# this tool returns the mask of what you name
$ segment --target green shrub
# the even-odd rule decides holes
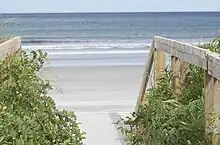
[[[185,99],[183,102],[175,100],[175,93],[169,88],[170,84],[168,83],[172,76],[168,71],[161,79],[157,87],[150,90],[148,96],[149,106],[142,106],[137,113],[133,113],[133,116],[123,120],[124,124],[130,126],[130,129],[125,128],[121,128],[122,132],[127,136],[128,142],[134,145],[188,145],[204,145],[205,141],[204,130],[204,126],[205,124],[203,114],[204,109],[203,96],[192,96],[196,99],[191,100],[187,103]],[[190,94],[190,90],[186,89],[184,90],[188,92],[186,93]]]
[[[127,143],[134,145],[205,145],[211,145],[211,134],[205,133],[204,103],[204,71],[201,69],[190,64],[190,70],[187,76],[186,80],[186,87],[182,90],[178,100],[176,95],[170,87],[171,86],[172,72],[165,70],[165,75],[160,78],[157,87],[153,88],[148,91],[148,105],[141,106],[137,112],[133,112],[131,117],[120,120],[126,125],[119,128],[126,137]],[[220,39],[216,38],[210,43],[200,46],[214,52],[220,53]]]
[[[48,91],[52,88],[49,81],[43,79],[37,75],[37,74],[42,67],[47,54],[40,51],[33,51],[27,54],[25,51],[21,51],[10,56],[6,59],[0,61],[0,130],[0,144],[3,145],[83,145],[82,141],[84,138],[84,134],[80,130],[74,112],[64,111],[66,110],[61,111],[57,109],[54,102],[48,94]]]

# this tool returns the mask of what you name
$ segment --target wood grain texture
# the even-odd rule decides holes
[[[213,105],[214,109],[215,114],[216,113],[220,113],[220,81],[216,79],[214,81],[214,107]]]
[[[214,110],[212,110],[215,115],[216,113],[219,114],[220,112],[220,81],[213,77],[212,76],[213,80],[212,93],[213,96],[209,98],[206,99],[209,99],[209,102],[213,102],[212,105],[214,106],[210,107]],[[212,130],[212,132],[214,132],[213,136],[212,140],[213,138],[212,143],[214,145],[219,145],[220,143],[220,135],[217,133],[215,133],[215,130]],[[219,128],[220,124],[220,120],[218,119],[217,118],[213,124],[212,123],[213,128]],[[211,100],[212,99],[214,100]]]
[[[180,59],[176,58],[178,57],[172,56],[171,57],[171,70],[173,75],[172,82],[172,88],[177,95],[178,95],[181,93],[181,89],[180,74]]]
[[[183,61],[193,64],[201,68],[206,69],[207,69],[206,62],[207,50],[200,48],[196,46],[192,46],[192,45],[176,41],[177,40],[173,40],[157,36],[155,36],[154,39],[155,39],[154,44],[157,51],[161,50],[167,53],[171,54],[171,55],[176,57]]]
[[[163,51],[172,55],[180,59],[181,60],[189,63],[199,67],[205,70],[208,70],[208,74],[209,74],[216,78],[220,80],[220,55],[216,53],[210,52],[209,50],[200,48],[200,47],[195,46],[188,44],[165,38],[157,36],[155,36],[154,39],[154,45],[157,51]]]
[[[205,116],[206,120],[210,120],[209,119],[211,116],[211,114],[214,110],[214,78],[210,75],[209,75],[207,71],[205,71],[204,76],[205,80],[205,84],[204,88],[205,92],[205,100],[204,98],[205,102]]]
[[[173,72],[175,77],[172,81],[172,86],[175,92],[178,94],[181,92],[181,89],[184,85],[184,81],[189,71],[189,64],[192,64],[205,70],[204,78],[205,84],[204,88],[205,96],[205,113],[204,111],[206,122],[213,117],[213,113],[220,113],[220,55],[216,53],[210,52],[209,50],[200,48],[199,47],[169,39],[157,36],[155,36],[153,40],[153,44],[155,48],[154,57],[154,74],[155,78],[159,77],[164,73],[161,71],[165,69],[165,53],[170,54],[172,58],[171,61],[171,68]],[[220,135],[213,134],[213,140],[212,145],[219,145],[220,141]],[[213,125],[218,127],[220,126],[220,120],[217,120]],[[215,130],[208,130],[212,125],[205,128],[207,132],[212,132]]]
[[[164,75],[166,66],[166,57],[164,51],[154,51],[154,82],[155,80],[154,86],[156,86],[158,81],[159,78],[160,80],[161,76],[162,76]]]
[[[137,101],[135,110],[137,113],[139,105],[142,104],[147,104],[147,100],[145,95],[146,91],[146,88],[149,81],[150,75],[152,69],[154,58],[154,43],[152,43],[150,50],[150,51],[147,62],[145,68],[144,74],[143,77],[141,87],[138,98],[138,101]]]
[[[4,42],[0,44],[0,58],[3,59],[8,55],[19,50],[21,47],[21,37],[15,37],[11,39],[8,39],[10,40]]]
[[[207,64],[208,74],[209,74],[218,79],[219,81],[220,79],[220,55],[215,53],[209,52],[207,54]]]

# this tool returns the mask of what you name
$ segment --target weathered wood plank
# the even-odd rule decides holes
[[[212,139],[212,145],[220,145],[220,135],[218,133],[214,133]]]
[[[164,75],[166,66],[166,57],[164,52],[162,51],[154,51],[154,77],[155,85],[154,83],[155,87],[157,83],[161,76]]]
[[[168,45],[156,42],[154,42],[154,45],[157,51],[163,51],[169,54],[171,54],[171,50],[172,50]]]
[[[168,39],[157,36],[155,36],[154,39],[155,39],[154,43],[156,50],[160,50],[170,54],[182,60],[183,61],[193,64],[204,69],[208,69],[207,68],[206,62],[207,50],[200,48],[196,46],[192,46],[192,45],[180,42],[179,42],[175,40]]]
[[[155,36],[154,39],[154,43],[156,50],[161,51],[163,51],[172,55],[180,59],[181,60],[197,66],[206,70],[208,69],[208,74],[209,74],[216,78],[220,80],[220,55],[215,53],[213,53],[205,49],[200,48],[196,46],[192,46],[192,45],[165,38],[157,36]],[[208,68],[207,66],[208,63]]]
[[[154,43],[155,49],[156,51],[154,53],[154,82],[155,80],[154,84],[156,87],[156,85],[158,81],[157,81],[164,73],[164,72],[166,65],[166,57],[164,49],[165,51],[165,49],[169,50],[171,48],[165,47],[162,45],[159,44],[161,43],[155,43],[156,40],[155,39],[158,39],[154,37]]]
[[[186,82],[187,76],[190,70],[189,63],[184,61],[181,61],[180,64],[180,82],[182,87],[185,87],[186,86]]]
[[[189,64],[186,62],[185,62],[174,56],[171,56],[171,70],[173,75],[172,82],[171,86],[175,93],[176,93],[177,97],[180,95],[181,91],[185,86],[185,82],[187,75],[189,71]]]
[[[214,109],[214,79],[210,74],[209,76],[207,69],[204,73],[204,78],[205,78],[204,82],[205,86],[204,85],[205,97],[204,99],[205,103],[205,112],[204,112],[206,123],[206,132],[210,133],[214,131],[212,129],[214,125],[209,123],[212,118],[213,113]],[[214,143],[218,142],[216,140],[215,134],[213,134],[212,143],[213,145],[217,145]]]
[[[208,51],[207,56],[208,74],[209,74],[211,75],[219,80],[220,80],[220,55],[215,53],[209,52]]]
[[[173,74],[172,83],[172,88],[177,95],[179,95],[181,91],[180,75],[180,59],[176,58],[178,57],[172,56],[171,57],[171,70]]]
[[[213,105],[214,111],[212,112],[219,114],[220,112],[220,81],[214,78],[214,90],[213,88],[214,93],[213,100],[214,98]],[[219,145],[220,143],[220,137],[219,133],[215,133],[214,131],[212,143],[214,145]],[[214,127],[219,128],[220,126],[220,121],[218,118],[214,123]]]
[[[220,136],[219,134],[214,131],[216,131],[215,128],[219,128],[220,126],[220,120],[218,119],[216,119],[213,123],[211,120],[212,120],[214,116],[212,115],[219,114],[220,112],[220,81],[213,77],[209,74],[208,75],[208,71],[206,71],[205,74],[205,112],[206,126],[206,130],[207,132],[211,132],[213,133],[212,142],[213,145],[219,145],[220,141]],[[212,122],[212,124],[210,124],[210,120]]]
[[[171,67],[174,72],[174,75],[178,77],[173,80],[173,82],[175,91],[177,94],[180,93],[180,89],[183,85],[186,77],[189,70],[189,64],[192,64],[201,68],[205,70],[205,76],[204,74],[205,82],[205,88],[204,86],[205,94],[205,117],[207,122],[213,117],[213,113],[220,113],[220,55],[201,48],[173,40],[156,36],[154,38],[154,44],[156,51],[154,56],[155,72],[154,76],[157,78],[162,75],[161,69],[163,71],[165,67],[164,62],[165,64],[164,51],[172,56],[172,61]],[[212,145],[220,145],[220,136],[214,133]],[[209,132],[213,132],[215,131],[211,128],[215,126],[207,126],[207,129],[211,129],[211,130],[205,130]],[[213,124],[219,128],[220,124],[220,119]]]
[[[220,113],[220,81],[215,78],[214,83],[214,112],[216,113]]]
[[[135,111],[137,112],[138,110],[139,105],[142,104],[146,104],[147,102],[146,98],[145,98],[146,96],[145,95],[146,89],[149,79],[153,64],[154,56],[154,44],[153,41],[150,49],[150,52],[148,58],[145,68],[144,75],[143,75],[141,88],[140,90],[138,99],[136,105]]]
[[[15,37],[11,39],[0,44],[0,59],[4,59],[7,55],[17,51],[21,48],[21,37]]]
[[[214,108],[214,79],[210,74],[209,76],[208,71],[205,71],[204,75],[205,79],[204,82],[205,80],[204,84],[205,84],[204,88],[205,92],[205,116],[206,120],[209,120],[212,115],[210,114],[213,112]]]

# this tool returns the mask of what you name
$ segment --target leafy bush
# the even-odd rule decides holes
[[[44,80],[37,75],[38,71],[42,68],[46,54],[40,51],[33,51],[30,53],[26,53],[25,50],[17,53],[13,54],[5,59],[0,61],[0,130],[0,144],[3,145],[83,145],[82,141],[84,138],[84,134],[80,130],[74,112],[69,112],[65,110],[61,111],[57,109],[54,102],[48,94],[48,91],[52,88],[48,80]]]
[[[185,99],[183,103],[175,99],[175,94],[170,88],[168,83],[172,76],[168,71],[161,79],[157,87],[149,91],[148,96],[149,106],[142,106],[137,113],[133,113],[133,116],[123,120],[125,125],[129,125],[131,129],[121,128],[122,132],[126,135],[129,142],[133,145],[188,145],[204,145],[205,142],[204,137],[204,126],[205,124],[203,116],[204,106],[203,100],[203,96],[193,96],[194,100],[189,101],[187,104]],[[191,88],[190,90],[185,88],[185,92],[187,90],[187,94],[190,94]]]
[[[148,105],[141,106],[137,112],[138,113],[133,112],[131,117],[120,120],[126,125],[119,128],[126,137],[129,144],[136,145],[205,145],[211,145],[211,135],[205,132],[204,105],[204,74],[203,70],[190,64],[190,70],[187,76],[186,81],[186,87],[182,89],[181,93],[178,100],[176,95],[170,87],[171,86],[172,72],[165,70],[166,73],[160,78],[158,82],[157,87],[149,90],[147,97],[149,102]],[[220,53],[220,39],[216,38],[210,43],[203,45],[202,47],[214,52]]]

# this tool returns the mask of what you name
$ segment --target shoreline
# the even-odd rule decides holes
[[[144,70],[145,66],[106,66],[86,67],[80,66],[82,67],[65,67],[61,68],[57,67],[49,67],[41,69],[40,75],[47,79],[51,80],[53,86],[55,90],[50,91],[49,95],[54,99],[58,108],[65,109],[71,109],[77,112],[93,112],[102,111],[116,112],[133,111],[136,104],[141,82],[142,77]]]

